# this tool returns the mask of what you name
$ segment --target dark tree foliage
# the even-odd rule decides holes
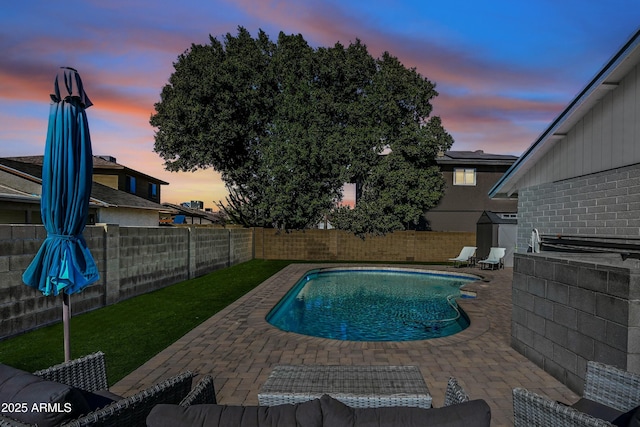
[[[434,161],[437,152],[448,149],[454,141],[443,128],[438,117],[431,117],[431,99],[437,95],[433,84],[386,52],[380,59],[373,58],[359,40],[346,47],[339,44],[329,48],[311,48],[301,35],[279,34],[276,44],[261,30],[255,39],[241,26],[236,36],[226,35],[223,43],[212,37],[208,45],[193,45],[178,58],[168,84],[163,89],[150,121],[156,129],[154,150],[165,160],[165,167],[172,171],[190,171],[210,167],[220,172],[229,192],[226,202],[218,204],[234,221],[249,226],[263,226],[286,230],[309,228],[327,214],[336,227],[359,233],[381,233],[411,227],[426,210],[436,205],[442,194],[443,180]],[[359,198],[356,209],[336,208],[344,182],[358,182]],[[391,154],[380,155],[387,148]]]

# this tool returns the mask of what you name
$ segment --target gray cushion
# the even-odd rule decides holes
[[[179,427],[183,426],[234,427],[276,427],[285,426],[308,427],[323,427],[322,414],[319,400],[315,400],[294,405],[281,405],[268,407],[250,406],[230,406],[211,404],[194,405],[187,407],[183,407],[176,405],[161,404],[154,407],[146,419],[148,427]]]
[[[147,418],[147,427],[195,427],[199,426],[220,427],[332,427],[399,426],[404,427],[423,426],[472,427],[489,427],[491,417],[490,408],[484,400],[475,400],[438,409],[428,409],[405,407],[375,408],[362,409],[349,407],[325,394],[322,398],[295,405],[282,405],[269,407],[231,406],[209,404],[186,407],[175,405],[156,405]]]
[[[611,422],[624,413],[615,409],[594,401],[584,398],[582,398],[575,403],[571,407],[579,411],[590,415],[596,418],[610,422]]]
[[[100,390],[92,392],[81,390],[80,391],[83,396],[89,407],[89,412],[96,411],[94,410],[100,409],[116,401],[122,400],[122,397],[111,392],[107,390]]]
[[[324,425],[326,427],[403,426],[401,427],[425,426],[470,427],[489,427],[491,418],[490,406],[483,400],[475,400],[442,408],[428,409],[409,407],[357,408],[352,408],[325,394],[320,400],[322,408]]]
[[[67,420],[75,418],[85,413],[89,412],[90,408],[79,390],[67,385],[45,380],[30,373],[5,365],[0,364],[0,402],[12,404],[14,409],[21,409],[2,414],[29,424],[36,424],[40,427],[53,426],[58,425]]]
[[[632,409],[616,418],[616,419],[612,421],[612,424],[619,427],[640,427],[640,406]]]

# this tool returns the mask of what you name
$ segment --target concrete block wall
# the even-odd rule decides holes
[[[368,236],[364,239],[347,232],[333,229],[329,230],[309,230],[286,233],[278,233],[274,230],[257,228],[255,232],[255,257],[263,259],[320,260],[355,261],[442,262],[458,255],[463,246],[476,246],[476,234],[467,232],[432,232],[400,231],[381,236]]]
[[[226,266],[253,259],[252,229],[217,229],[194,227],[122,227],[109,224],[85,227],[84,236],[98,267],[100,278],[98,282],[71,296],[71,306],[74,314],[86,312],[190,278]],[[22,274],[34,257],[47,234],[42,225],[0,225],[0,340],[36,328],[61,321],[62,297],[45,297],[37,290],[23,285]],[[224,241],[224,250],[212,251],[211,239]]]
[[[119,249],[120,291],[120,300],[146,293],[189,278],[189,261],[190,253],[189,249],[190,229],[186,228],[160,227],[120,227]]]
[[[195,243],[195,275],[202,275],[219,268],[227,267],[253,259],[253,230],[237,228],[233,229],[198,228],[190,228],[194,234],[193,239]]]
[[[640,374],[640,263],[636,260],[622,261],[618,254],[582,254],[544,253],[538,254],[514,254],[512,324],[511,341],[512,347],[579,394],[581,394],[587,360],[593,360],[614,365]]]
[[[0,225],[0,338],[17,334],[44,325],[54,323],[61,320],[62,314],[62,296],[43,296],[40,291],[25,285],[22,280],[22,275],[35,256],[46,237],[46,232],[41,225]],[[97,264],[100,275],[100,280],[80,293],[71,296],[72,313],[79,313],[98,308],[104,305],[104,299],[102,291],[104,287],[105,268],[103,246],[99,227],[88,227],[85,231],[84,236]]]
[[[195,267],[197,275],[205,274],[213,269],[222,268],[226,267],[230,265],[230,243],[231,235],[227,230],[221,229],[207,229],[201,228],[195,236],[196,252]]]
[[[230,248],[229,253],[230,260],[229,265],[233,265],[251,260],[255,258],[254,247],[254,229],[232,229],[229,248]]]
[[[537,228],[541,234],[556,235],[576,235],[602,237],[628,238],[637,242],[640,237],[640,164],[629,166],[551,183],[544,184],[519,190],[518,195],[518,221],[517,252],[526,253],[532,229]]]

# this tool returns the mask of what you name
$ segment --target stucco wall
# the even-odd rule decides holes
[[[117,208],[101,208],[97,209],[97,223],[114,224],[126,224],[127,226],[138,227],[157,227],[159,224],[159,214],[157,210],[136,209],[116,207]]]
[[[488,197],[488,192],[509,167],[505,166],[469,165],[470,168],[476,169],[476,185],[472,186],[453,185],[453,168],[466,166],[462,165],[454,166],[448,165],[446,167],[442,166],[442,172],[445,182],[445,193],[437,206],[426,212],[425,217],[432,231],[444,232],[448,231],[469,232],[475,232],[477,222],[484,210],[499,213],[515,213],[517,208],[517,200],[492,199]]]

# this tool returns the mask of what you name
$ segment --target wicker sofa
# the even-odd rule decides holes
[[[522,388],[513,389],[514,427],[579,426],[599,427],[624,426],[640,426],[640,376],[605,364],[589,361],[587,365],[583,396],[579,401],[572,405],[567,405],[547,398]]]
[[[322,427],[353,427],[375,425],[410,427],[415,426],[490,427],[491,411],[485,400],[471,400],[453,377],[449,380],[445,397],[445,406],[441,408],[428,409],[409,407],[357,408],[349,407],[327,395],[307,402],[274,406],[232,406],[216,404],[213,380],[210,376],[205,376],[179,405],[158,405],[152,410],[147,418],[147,427],[195,427],[199,426],[218,427],[279,427],[283,426]]]
[[[0,401],[4,405],[0,414],[0,426],[71,426],[75,427],[94,426],[144,426],[147,415],[157,403],[178,403],[190,392],[193,374],[187,371],[126,398],[118,396],[108,391],[105,357],[104,353],[98,352],[93,354],[42,370],[32,374],[4,365],[0,364]]]

